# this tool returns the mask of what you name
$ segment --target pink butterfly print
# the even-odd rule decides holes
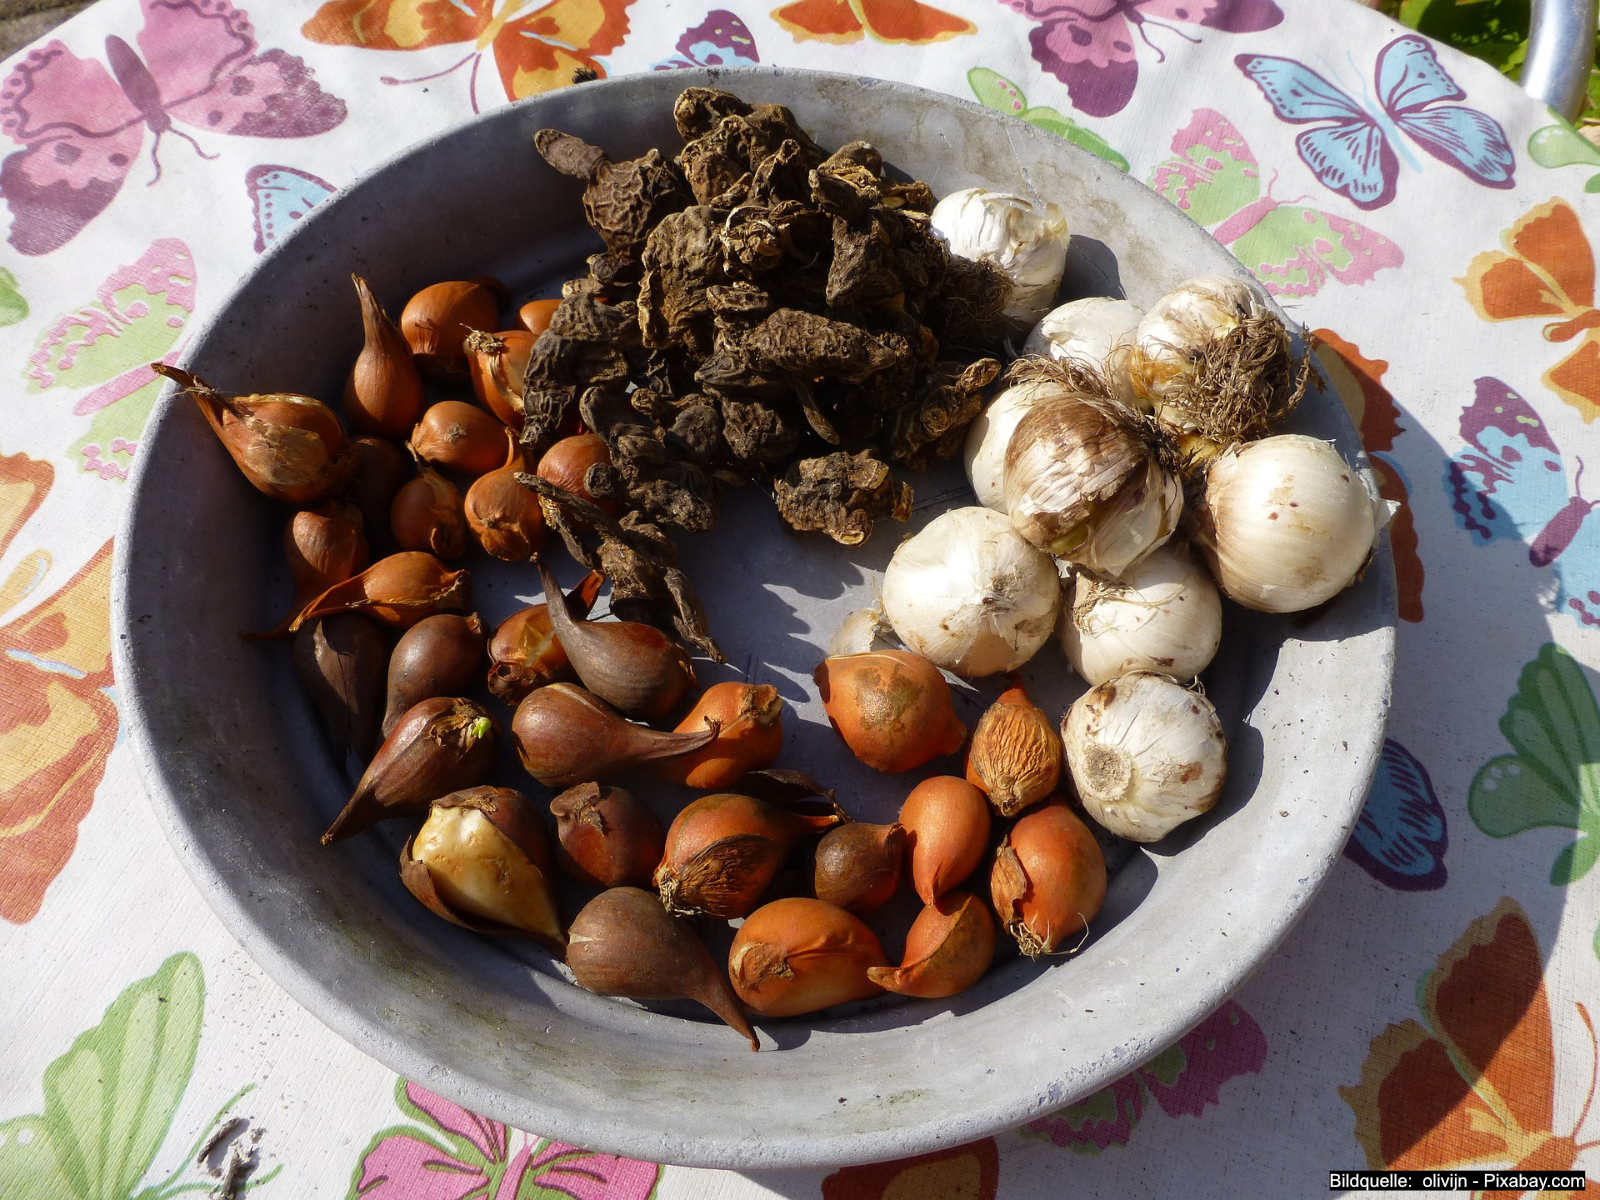
[[[1164,62],[1165,53],[1152,41],[1146,25],[1167,29],[1188,41],[1199,40],[1174,29],[1171,21],[1234,32],[1254,32],[1274,27],[1283,20],[1282,10],[1271,0],[1003,0],[1008,6],[1042,23],[1029,34],[1034,58],[1043,68],[1066,85],[1073,105],[1087,115],[1102,117],[1120,112],[1128,103],[1137,84],[1136,34]]]
[[[45,255],[68,242],[113,201],[140,151],[147,131],[154,134],[150,157],[160,178],[159,148],[166,133],[190,142],[203,157],[212,158],[181,125],[208,132],[251,137],[307,137],[325,132],[344,121],[347,106],[318,87],[303,59],[276,48],[259,53],[247,15],[224,0],[140,0],[145,24],[136,38],[137,51],[119,36],[105,39],[105,62],[77,56],[59,39],[29,51],[0,89],[0,129],[24,148],[0,162],[0,191],[14,215],[9,241],[22,254]]]

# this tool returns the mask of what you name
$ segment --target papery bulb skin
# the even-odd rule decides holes
[[[352,274],[361,310],[364,343],[345,385],[343,409],[351,427],[359,433],[402,439],[416,422],[426,404],[425,389],[410,348],[397,325],[386,316],[365,280]]]
[[[557,910],[548,840],[531,802],[512,790],[485,786],[452,793],[433,802],[426,820],[402,853],[402,880],[425,905],[448,920],[484,932],[526,932],[559,953],[565,942]],[[425,881],[418,877],[418,868],[428,876]]]
[[[476,541],[488,554],[503,561],[526,562],[542,551],[548,539],[548,531],[538,497],[520,484],[515,477],[524,467],[522,447],[510,431],[506,429],[507,457],[502,466],[479,477],[470,487],[462,505],[466,523]]]
[[[463,498],[456,485],[425,462],[419,459],[417,476],[404,484],[395,495],[388,516],[388,526],[397,547],[403,551],[426,552],[445,558],[459,558],[465,554],[468,546],[468,529],[464,513]]]
[[[464,343],[473,391],[481,403],[512,430],[521,430],[525,417],[523,406],[523,379],[537,335],[519,329],[495,333],[473,330],[467,336]]]
[[[359,509],[344,501],[330,501],[314,509],[305,509],[295,514],[285,529],[283,548],[295,585],[296,609],[334,584],[352,577],[368,565],[368,545],[364,532],[364,522]]]
[[[421,458],[447,469],[478,477],[502,464],[506,451],[506,426],[490,412],[464,401],[443,400],[427,408],[410,434],[410,445]]]
[[[890,992],[922,998],[939,999],[959,994],[978,981],[992,964],[996,940],[994,920],[982,902],[970,892],[952,890],[925,907],[908,930],[902,964],[898,967],[869,967],[868,979]]]
[[[401,331],[412,350],[419,370],[425,378],[438,383],[459,383],[466,373],[465,339],[472,330],[489,330],[497,328],[499,300],[494,289],[476,280],[441,282],[422,289],[407,302],[399,322]]]
[[[1112,393],[1118,399],[1131,404],[1137,402],[1128,376],[1128,355],[1145,312],[1129,300],[1106,297],[1090,297],[1065,303],[1046,314],[1029,334],[1022,347],[1022,355],[1038,355],[1057,360],[1073,359],[1090,366],[1104,375]]]
[[[1209,573],[1184,552],[1167,543],[1127,570],[1119,581],[1081,572],[1076,574],[1065,599],[1057,628],[1062,649],[1076,673],[1093,686],[1134,670],[1156,671],[1186,682],[1193,679],[1210,664],[1220,645],[1222,626],[1221,596]]]
[[[342,756],[347,750],[354,752],[360,762],[368,762],[380,740],[384,708],[385,673],[390,654],[389,640],[376,623],[358,614],[346,613],[322,618],[303,626],[294,636],[290,654],[297,677],[319,711],[337,752]]]
[[[444,613],[425,618],[403,633],[390,656],[386,682],[387,695],[381,731],[386,738],[406,712],[426,698],[464,694],[478,678],[484,657],[486,633],[478,614],[463,615]]]
[[[897,823],[888,825],[851,822],[829,831],[818,844],[814,857],[813,888],[815,897],[859,916],[875,911],[892,898],[901,881],[906,837],[904,828]]]
[[[392,628],[407,629],[434,613],[465,610],[470,604],[470,573],[465,570],[452,571],[431,554],[424,552],[402,552],[379,560],[358,575],[334,585],[302,609],[287,626],[289,633],[297,630],[307,621],[336,612],[362,612]]]
[[[631,887],[615,887],[592,899],[570,925],[566,963],[578,985],[594,993],[646,1001],[686,998],[698,1001],[747,1039],[753,1052],[760,1045],[722,967],[714,960],[688,920],[667,914],[655,894]]]
[[[1077,948],[1102,906],[1107,888],[1107,873],[1103,854],[1090,829],[1063,803],[1055,802],[1023,815],[1008,832],[997,851],[991,873],[991,897],[1002,924],[1029,958]]]
[[[582,884],[603,887],[651,887],[654,872],[663,857],[667,831],[650,807],[625,790],[586,782],[559,794],[550,801],[551,813],[557,818],[558,858],[564,871]]]
[[[583,782],[608,780],[647,763],[692,752],[708,744],[716,735],[713,728],[683,733],[659,731],[627,721],[582,687],[556,682],[529,692],[517,706],[512,726],[522,764],[535,779],[549,787],[563,789]]]
[[[770,1018],[796,1016],[881,993],[881,987],[866,976],[869,968],[890,966],[874,933],[855,916],[817,899],[795,897],[776,900],[753,912],[736,933],[729,955],[729,975],[736,993],[750,1010]]]
[[[1371,557],[1378,533],[1394,511],[1388,502],[1380,500],[1370,476],[1350,466],[1330,444],[1304,435],[1276,435],[1227,451],[1212,463],[1197,514],[1196,543],[1225,595],[1248,608],[1275,613],[1297,612],[1327,602],[1355,581]]]
[[[733,787],[746,773],[773,765],[783,742],[782,716],[783,702],[775,687],[732,681],[711,686],[676,727],[677,732],[697,731],[713,720],[719,723],[718,735],[709,745],[684,757],[656,765],[655,775],[700,790],[720,790]]]
[[[1053,632],[1060,598],[1059,575],[1050,556],[1027,542],[1004,515],[982,506],[946,511],[897,548],[885,572],[881,593],[884,612],[896,633],[908,647],[940,668],[975,677],[1014,669],[1031,659]]]
[[[1018,423],[1039,400],[1058,391],[1058,386],[1049,380],[1035,380],[1010,386],[998,394],[969,426],[963,451],[963,463],[969,483],[981,505],[1003,514],[1007,512],[1004,494],[1004,481],[1006,450]]]
[[[1039,320],[1051,308],[1063,276],[1069,239],[1067,221],[1057,205],[981,188],[967,188],[950,193],[938,202],[929,218],[932,234],[946,244],[951,254],[974,261],[987,261],[1000,268],[1011,281],[1013,290],[1006,315],[1026,328]]]
[[[1010,817],[1051,795],[1059,782],[1063,759],[1062,745],[1049,717],[1029,699],[1018,677],[1012,675],[1012,686],[984,713],[975,727],[968,757],[967,780],[985,792],[1000,815]]]
[[[906,651],[882,650],[825,659],[813,673],[829,720],[858,759],[885,774],[906,771],[959,749],[966,737],[966,726],[955,717],[950,687],[934,665],[921,656]]]
[[[986,852],[992,819],[990,805],[981,790],[965,780],[952,776],[937,776],[919,783],[904,800],[898,819],[906,831],[907,860],[913,888],[926,905],[934,902],[940,895],[960,885],[980,865]]]
[[[1137,842],[1156,842],[1179,825],[1212,809],[1220,795],[1226,774],[1226,742],[1216,710],[1206,698],[1163,675],[1138,670],[1093,688],[1072,704],[1061,725],[1067,763],[1086,812],[1108,831]]]

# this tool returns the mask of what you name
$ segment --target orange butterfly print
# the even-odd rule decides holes
[[[570,84],[579,70],[601,78],[607,73],[595,57],[615,50],[629,31],[626,13],[630,0],[410,0],[328,0],[300,30],[310,41],[388,51],[414,51],[464,43],[472,45],[468,54],[445,70],[422,78],[435,78],[471,63],[469,93],[474,113],[479,110],[476,82],[483,54],[491,53],[507,99],[515,100]],[[383,83],[421,82],[383,77]]]
[[[1595,272],[1593,251],[1574,208],[1558,197],[1532,209],[1501,235],[1505,250],[1476,255],[1460,283],[1480,317],[1491,322],[1546,317],[1545,338],[1553,344],[1578,340],[1576,347],[1541,377],[1547,386],[1581,414],[1586,422],[1600,418],[1600,311],[1595,308]]]
[[[1549,1003],[1543,983],[1544,967],[1535,935],[1521,907],[1504,897],[1492,912],[1475,920],[1422,981],[1417,994],[1424,1021],[1392,1025],[1372,1041],[1359,1084],[1339,1090],[1356,1115],[1356,1135],[1371,1169],[1426,1170],[1509,1163],[1520,1170],[1573,1170],[1579,1155],[1600,1142],[1577,1142],[1594,1094],[1594,1079],[1570,1135],[1552,1133],[1556,1075]],[[1594,1032],[1587,1010],[1579,1003],[1577,1009],[1594,1044]],[[1522,1193],[1496,1191],[1479,1196],[1509,1199]],[[1540,1193],[1573,1198],[1577,1193]]]
[[[795,0],[772,11],[772,18],[798,40],[819,40],[836,43],[856,42],[867,34],[881,42],[907,44],[928,44],[975,32],[976,26],[961,17],[913,0]]]
[[[821,1185],[822,1200],[910,1200],[914,1198],[959,1198],[963,1200],[995,1200],[998,1190],[999,1168],[997,1142],[991,1137],[969,1144],[893,1161],[845,1168],[824,1178]]]

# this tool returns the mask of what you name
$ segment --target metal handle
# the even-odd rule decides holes
[[[1520,79],[1521,85],[1531,96],[1544,102],[1570,121],[1576,119],[1582,109],[1596,45],[1597,0],[1532,0],[1532,16],[1528,48]]]

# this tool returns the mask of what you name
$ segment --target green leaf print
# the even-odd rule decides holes
[[[16,278],[9,270],[0,267],[0,326],[6,326],[18,323],[29,315],[29,306],[21,294]]]
[[[1552,169],[1573,165],[1600,167],[1600,149],[1552,110],[1550,115],[1558,123],[1538,129],[1529,137],[1528,150],[1530,157],[1541,166]],[[1591,193],[1600,192],[1600,173],[1596,173],[1585,183],[1585,190]]]
[[[1102,137],[1052,108],[1044,106],[1029,106],[1019,86],[988,68],[976,67],[968,71],[968,81],[976,97],[984,106],[1019,117],[1046,131],[1069,141],[1126,172],[1130,166],[1128,160],[1108,144]]]
[[[1561,886],[1585,877],[1600,856],[1600,707],[1580,665],[1562,647],[1549,642],[1521,672],[1517,691],[1508,703],[1499,728],[1516,753],[1493,758],[1478,771],[1469,789],[1468,808],[1473,821],[1485,834],[1502,839],[1542,827],[1571,828],[1579,839],[1563,849],[1552,868],[1551,883]]]

